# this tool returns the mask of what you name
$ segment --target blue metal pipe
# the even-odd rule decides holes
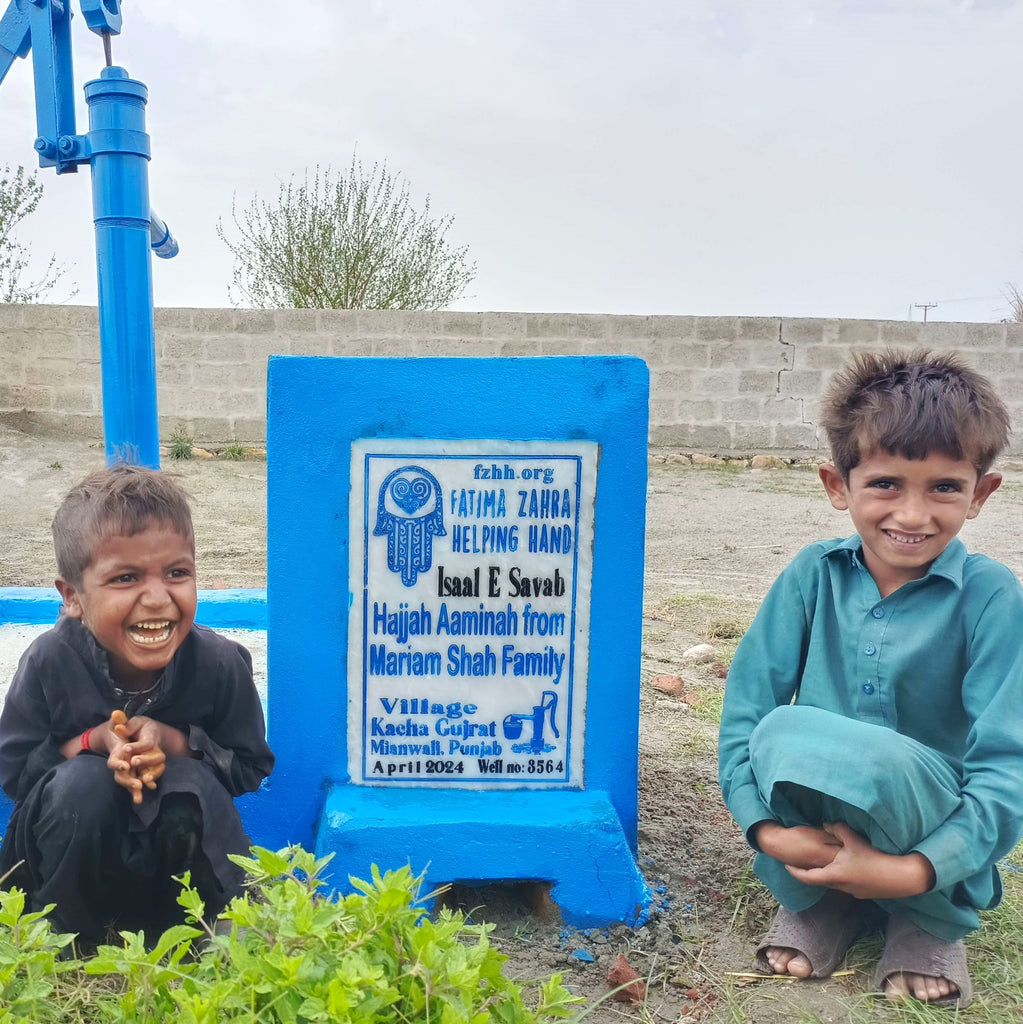
[[[168,259],[177,255],[179,251],[179,246],[166,224],[152,208],[150,214],[150,238],[152,251],[157,256],[163,259]]]
[[[149,138],[145,126],[146,85],[130,78],[122,67],[104,67],[99,79],[85,83],[90,129],[85,143],[91,156],[93,206],[96,238],[105,449],[107,465],[123,460],[159,469],[159,453],[151,254],[151,218],[148,181]]]

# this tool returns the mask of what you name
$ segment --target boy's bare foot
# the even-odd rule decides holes
[[[920,1001],[929,1002],[952,998],[960,993],[958,987],[945,978],[906,972],[901,972],[889,976],[884,987],[884,993],[890,1001],[903,1001],[909,997]]]
[[[850,945],[877,924],[878,909],[871,901],[861,901],[841,892],[827,889],[817,904],[803,911],[795,912],[780,907],[770,929],[758,948],[756,956],[758,969],[766,973],[787,974],[796,979],[829,977],[842,961]]]
[[[768,947],[762,952],[775,975],[789,974],[797,978],[808,978],[812,972],[812,967],[807,957],[795,949],[784,947]]]

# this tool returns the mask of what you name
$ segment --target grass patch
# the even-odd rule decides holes
[[[187,460],[192,458],[193,438],[185,431],[184,427],[179,426],[172,433],[170,437],[169,448],[169,457],[176,460]]]
[[[730,664],[739,641],[749,627],[760,604],[759,600],[740,596],[725,596],[707,593],[673,595],[646,610],[646,619],[665,623],[674,630],[679,630],[699,640],[714,643],[718,661],[726,667]],[[653,639],[648,626],[646,637]]]
[[[708,638],[716,631],[734,631],[740,623],[744,633],[761,603],[758,599],[701,592],[700,593],[671,595],[651,610],[650,617],[667,622],[673,626],[692,624],[694,634]]]
[[[721,618],[712,618],[707,621],[702,634],[706,640],[713,643],[717,652],[717,661],[727,668],[731,663],[739,643],[751,624],[755,612],[748,613]]]
[[[788,494],[796,496],[818,497],[823,501],[827,500],[824,490],[816,474],[804,473],[787,473],[779,472],[772,474],[765,474],[758,478],[755,488],[758,492],[781,494]]]
[[[719,619],[712,619],[708,621],[705,632],[706,638],[714,640],[740,640],[748,629],[752,619],[744,616]]]
[[[229,460],[243,460],[245,456],[244,446],[240,444],[236,443],[228,446],[221,452],[222,457]]]
[[[737,463],[723,462],[721,463],[693,463],[689,468],[704,472],[714,472],[726,475],[735,476],[749,472],[749,467],[744,463]]]
[[[678,756],[682,758],[689,757],[697,759],[717,754],[717,734],[710,729],[696,728],[681,736],[676,752]]]
[[[970,1017],[982,1021],[1002,1021],[1010,1019],[1014,1013],[1018,1020],[1023,1002],[1023,846],[1018,846],[1003,866],[1004,899],[1001,905],[993,911],[982,915],[982,928],[966,939],[977,1000],[984,1012],[971,1008]]]
[[[717,725],[720,724],[723,705],[724,693],[723,687],[696,686],[690,692],[698,695],[698,701],[694,703],[687,702],[693,715],[700,720]]]
[[[744,867],[727,892],[732,901],[733,911],[730,926],[752,937],[758,937],[767,930],[777,908],[777,903],[767,888],[755,874],[750,860]]]
[[[653,642],[660,642],[666,640],[669,636],[669,631],[662,629],[643,629],[643,639]]]

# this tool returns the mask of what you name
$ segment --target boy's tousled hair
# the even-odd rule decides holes
[[[1007,409],[988,379],[969,367],[954,354],[934,354],[924,349],[905,352],[890,350],[857,354],[850,365],[833,377],[823,396],[820,419],[830,444],[832,460],[845,481],[866,452],[879,450],[911,460],[926,458],[932,451],[972,462],[980,477],[986,473],[999,453],[1007,446],[1010,423]]]
[[[188,497],[173,475],[126,463],[119,464],[91,473],[66,495],[53,519],[52,528],[58,575],[73,586],[80,587],[83,573],[90,563],[96,546],[104,538],[115,535],[132,536],[142,532],[154,523],[166,524],[180,534],[194,550],[194,534]]]

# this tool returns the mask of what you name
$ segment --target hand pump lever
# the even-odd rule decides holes
[[[90,164],[96,244],[105,449],[108,465],[120,459],[159,468],[151,250],[166,259],[179,250],[166,225],[149,206],[148,165],[151,144],[145,126],[146,86],[111,63],[111,37],[121,32],[120,0],[78,0],[88,28],[103,38],[105,65],[98,78],[85,83],[85,93],[89,114],[89,131],[82,136],[76,132],[71,37],[71,0],[11,0],[0,21],[0,83],[16,59],[32,53],[36,112],[36,150],[40,167],[54,167],[58,174],[76,172],[79,164]]]

